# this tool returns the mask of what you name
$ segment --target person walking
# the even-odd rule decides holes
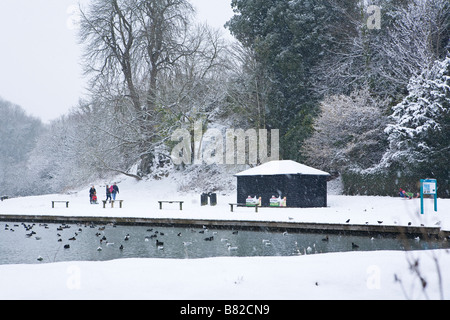
[[[111,203],[111,190],[109,186],[107,184],[106,187],[106,200],[107,202],[109,198],[109,202]]]
[[[119,193],[119,189],[116,183],[116,181],[113,186],[112,195],[112,200],[114,200],[115,202],[116,197],[117,196],[115,195]]]

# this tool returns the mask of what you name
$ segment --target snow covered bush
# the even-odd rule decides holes
[[[315,122],[315,133],[306,141],[304,148],[309,164],[330,172],[340,172],[350,169],[358,171],[372,166],[380,161],[386,147],[386,142],[383,130],[387,122],[387,116],[383,113],[386,103],[371,97],[368,88],[353,92],[350,96],[343,95],[326,97],[320,104],[321,113]]]

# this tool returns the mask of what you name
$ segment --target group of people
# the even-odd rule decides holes
[[[401,188],[399,190],[399,195],[401,198],[405,198],[409,199],[418,198],[420,197],[420,195],[419,193],[415,193],[407,192]]]
[[[119,189],[116,182],[114,184],[110,186],[106,185],[106,200],[107,202],[109,198],[109,202],[114,201],[115,201],[116,197],[116,196],[119,192]],[[98,199],[94,185],[92,185],[89,191],[90,201],[91,204],[96,204],[98,203]]]

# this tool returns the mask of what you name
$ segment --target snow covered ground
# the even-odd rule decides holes
[[[431,251],[409,252],[391,251],[334,253],[293,257],[256,257],[242,258],[226,257],[189,260],[155,259],[129,259],[101,262],[70,262],[29,265],[0,265],[0,299],[218,299],[406,299],[441,298],[441,287],[445,298],[450,298],[450,252],[446,250]],[[177,177],[158,181],[151,180],[139,182],[130,178],[116,178],[121,192],[117,198],[125,201],[122,209],[89,204],[88,186],[74,193],[10,199],[0,203],[0,214],[79,216],[192,218],[199,219],[216,219],[305,222],[344,223],[347,219],[356,224],[376,224],[382,220],[383,224],[402,225],[406,224],[433,226],[440,221],[441,229],[450,230],[450,200],[438,200],[438,212],[434,212],[432,200],[425,200],[425,214],[421,216],[419,199],[403,200],[399,198],[381,197],[329,195],[327,208],[301,209],[279,209],[261,208],[257,214],[250,208],[235,208],[235,212],[231,214],[228,202],[236,202],[234,191],[218,195],[218,206],[200,206],[200,193],[177,193]],[[178,204],[165,204],[163,210],[159,210],[158,200],[184,200],[183,211],[179,210]],[[50,205],[52,200],[70,200],[69,209],[59,202],[53,210]],[[408,262],[419,259],[418,272],[412,272]],[[96,186],[99,198],[105,199],[104,187]],[[427,284],[423,291],[418,275],[425,279]],[[443,277],[440,281],[435,260]],[[402,282],[395,281],[395,274]]]
[[[177,193],[177,178],[169,178],[157,181],[153,180],[141,181],[125,177],[117,180],[120,192],[116,199],[123,199],[123,209],[119,209],[117,204],[112,210],[108,204],[104,210],[100,200],[106,199],[104,183],[95,185],[100,204],[92,206],[89,202],[89,186],[77,191],[64,194],[49,195],[10,199],[0,203],[0,214],[33,215],[79,216],[118,217],[201,219],[300,222],[337,223],[345,223],[349,218],[351,224],[376,224],[381,220],[386,225],[408,225],[409,221],[414,226],[434,226],[438,221],[443,230],[450,230],[450,200],[438,199],[438,212],[433,212],[433,199],[425,199],[425,215],[420,214],[420,199],[406,200],[394,197],[354,196],[328,195],[328,208],[285,208],[281,209],[267,208],[260,208],[256,214],[254,209],[242,207],[234,208],[234,212],[230,212],[229,203],[236,202],[236,192],[219,193],[217,206],[200,206],[200,193]],[[184,202],[182,212],[177,203],[163,205],[163,210],[159,210],[158,200],[179,200]],[[55,204],[55,209],[51,208],[51,200],[70,200],[69,209],[62,203]]]

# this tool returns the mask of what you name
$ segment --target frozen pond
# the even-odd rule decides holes
[[[42,224],[3,222],[0,225],[0,264],[22,264],[67,261],[97,261],[127,258],[174,258],[179,259],[227,256],[285,256],[357,250],[365,251],[376,250],[402,250],[411,249],[415,250],[445,248],[449,247],[448,242],[440,241],[428,241],[411,239],[404,240],[392,238],[329,234],[295,233],[218,229],[144,226],[130,226],[67,224]],[[156,241],[164,243],[158,246]],[[353,242],[359,247],[352,246]]]

